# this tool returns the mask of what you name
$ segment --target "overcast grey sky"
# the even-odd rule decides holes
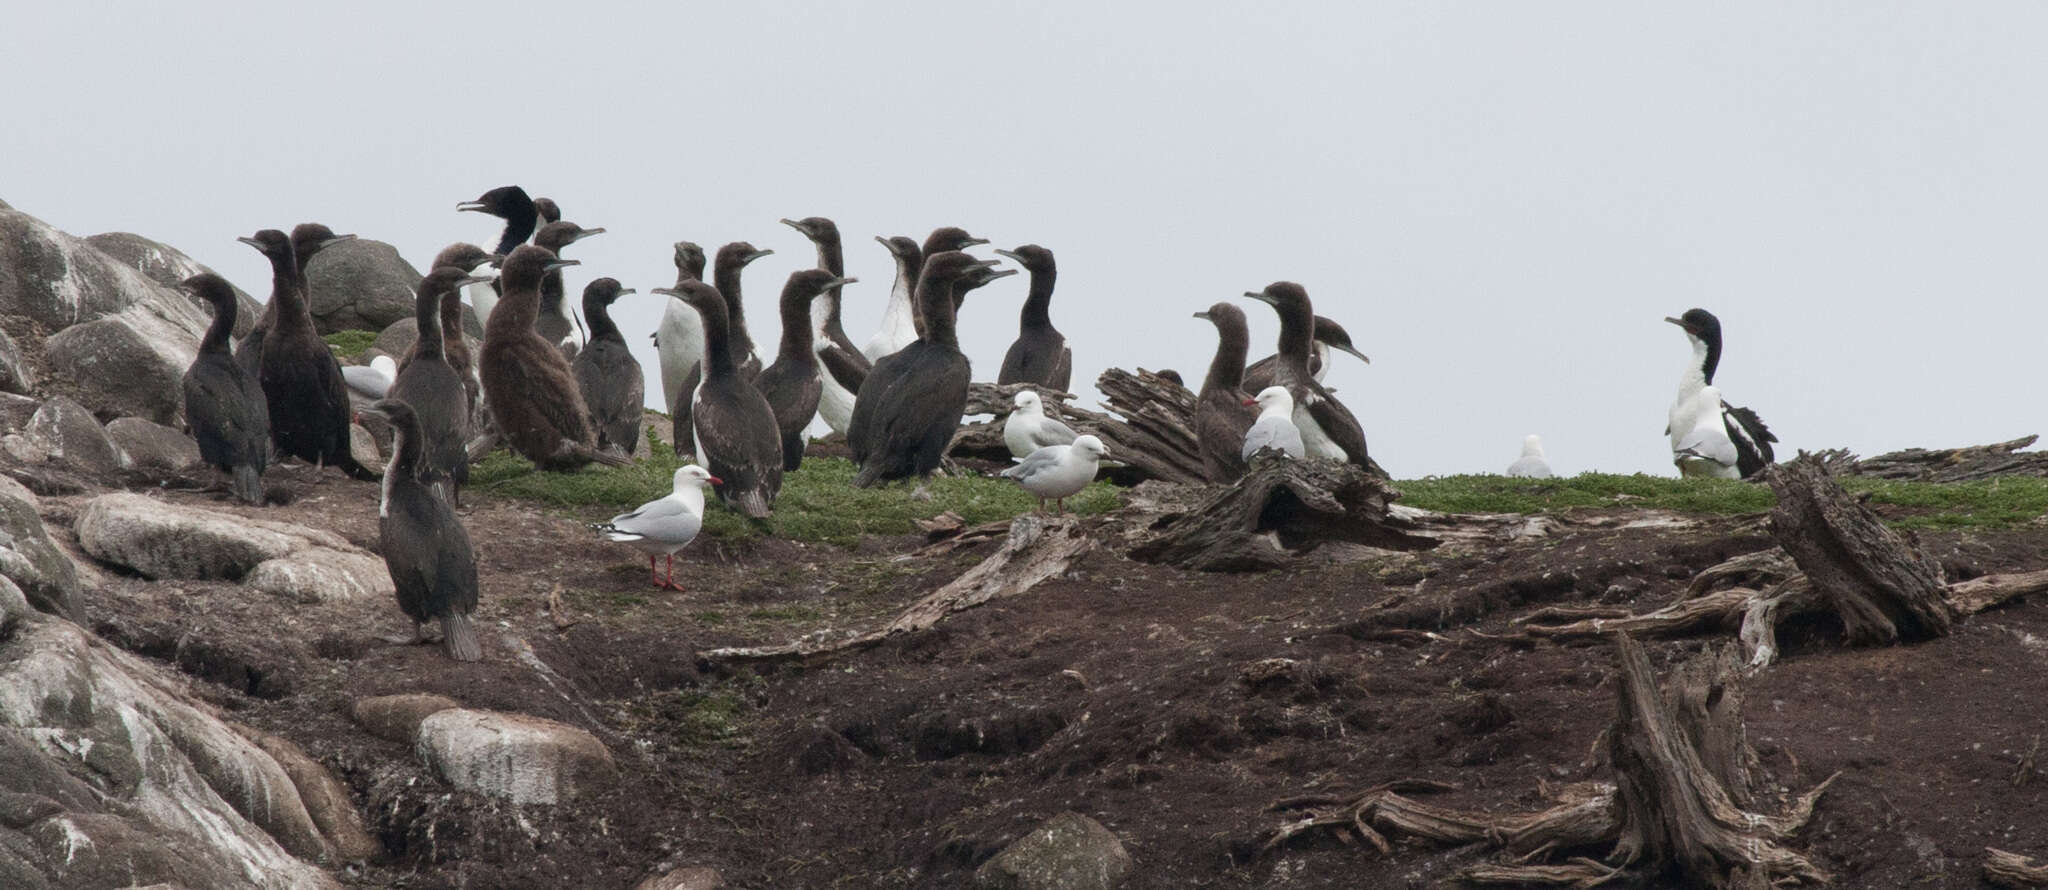
[[[657,319],[673,240],[746,241],[777,250],[746,277],[754,337],[774,349],[773,294],[814,254],[779,217],[832,216],[848,241],[848,333],[864,342],[885,305],[892,266],[872,237],[958,224],[1004,248],[1035,241],[1056,251],[1061,273],[1052,313],[1074,348],[1077,386],[1109,366],[1175,367],[1197,383],[1215,338],[1190,312],[1283,278],[1303,282],[1321,312],[1347,324],[1372,366],[1339,355],[1329,381],[1364,423],[1374,455],[1397,476],[1499,471],[1531,431],[1543,435],[1557,470],[1673,473],[1661,427],[1688,349],[1664,316],[1702,305],[1722,317],[1729,341],[1719,381],[1729,400],[1755,408],[1792,449],[1972,444],[2048,430],[2038,386],[2048,180],[2048,7],[2035,3],[1354,3],[1208,12],[1179,3],[471,5],[366,2],[343,4],[168,4],[116,9],[41,3],[0,31],[0,66],[12,84],[0,144],[0,199],[78,235],[125,229],[167,241],[263,297],[267,268],[236,236],[311,220],[394,243],[417,265],[455,239],[490,245],[496,220],[452,209],[490,187],[516,182],[608,234],[576,245],[570,288],[607,274],[643,291],[615,313],[653,375],[645,335]],[[1020,275],[974,293],[962,311],[963,342],[980,379],[994,379],[1026,285]],[[1255,357],[1270,351],[1277,323],[1264,305],[1238,300],[1252,320]]]

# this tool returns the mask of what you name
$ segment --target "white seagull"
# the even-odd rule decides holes
[[[1521,456],[1508,467],[1505,474],[1510,477],[1533,478],[1552,478],[1554,474],[1547,462],[1540,436],[1531,433],[1523,441]]]
[[[1014,398],[1015,409],[1004,421],[1004,440],[1014,459],[1024,459],[1040,449],[1049,446],[1074,444],[1078,434],[1062,422],[1045,414],[1040,396],[1032,390],[1022,390]]]
[[[1293,418],[1294,401],[1287,387],[1275,385],[1261,390],[1255,398],[1245,401],[1245,406],[1257,406],[1261,412],[1246,433],[1240,458],[1248,462],[1262,448],[1275,448],[1296,459],[1302,458],[1305,451],[1302,433]]]
[[[367,365],[343,366],[342,371],[345,384],[352,390],[372,399],[384,399],[398,372],[395,360],[386,355],[378,355]]]
[[[701,529],[705,499],[702,487],[723,482],[698,465],[685,465],[674,472],[672,493],[642,505],[634,511],[616,516],[608,523],[596,527],[611,541],[628,544],[649,555],[651,578],[657,588],[681,591],[681,587],[673,581],[673,554],[692,542]],[[654,575],[655,556],[665,556],[667,560],[667,578]]]
[[[1003,471],[1001,475],[1017,480],[1024,489],[1038,499],[1041,513],[1046,499],[1055,501],[1057,510],[1063,512],[1063,498],[1079,493],[1095,478],[1101,458],[1108,452],[1102,442],[1094,435],[1080,435],[1069,445],[1052,445],[1038,448],[1016,465]]]

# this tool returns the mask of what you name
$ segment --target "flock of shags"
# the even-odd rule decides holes
[[[436,619],[451,657],[474,661],[481,653],[470,619],[478,597],[476,559],[456,511],[471,459],[501,442],[546,470],[626,464],[641,442],[644,375],[607,310],[633,290],[608,277],[589,282],[581,299],[589,337],[579,345],[564,307],[563,250],[603,230],[564,221],[555,203],[508,185],[457,206],[505,220],[495,250],[457,242],[436,256],[416,295],[417,340],[404,357],[343,369],[313,328],[304,268],[317,252],[349,237],[314,223],[239,239],[266,255],[273,272],[271,299],[253,329],[230,349],[237,304],[228,282],[208,272],[182,284],[214,307],[214,319],[184,380],[187,419],[206,462],[225,472],[234,497],[262,504],[261,477],[274,452],[376,479],[350,455],[350,387],[378,400],[368,406],[393,429],[393,456],[382,474],[379,514],[382,553],[417,638]],[[705,281],[706,253],[691,241],[674,245],[675,286],[651,289],[668,301],[654,340],[679,443],[700,461],[676,470],[671,493],[599,527],[608,538],[646,552],[654,585],[674,590],[673,558],[701,529],[706,487],[748,518],[768,516],[786,473],[802,464],[805,429],[815,415],[847,438],[861,487],[915,477],[922,484],[939,465],[967,405],[971,371],[956,337],[955,315],[968,293],[1015,271],[963,251],[989,242],[952,226],[937,229],[921,244],[905,237],[876,237],[895,261],[895,279],[880,331],[856,348],[841,326],[842,244],[831,219],[783,219],[815,245],[818,264],[789,276],[778,301],[782,342],[765,368],[746,329],[740,284],[743,267],[770,252],[739,241],[720,248]],[[1196,399],[1194,421],[1205,470],[1215,482],[1236,478],[1261,449],[1370,466],[1357,418],[1321,384],[1333,349],[1365,359],[1338,323],[1316,315],[1303,287],[1283,280],[1245,296],[1271,305],[1281,320],[1277,353],[1248,365],[1245,313],[1229,302],[1194,314],[1216,326],[1219,346]],[[1719,321],[1703,309],[1668,320],[1684,329],[1693,349],[1666,430],[1682,474],[1746,479],[1770,462],[1773,437],[1753,412],[1725,404],[1713,383],[1722,345]],[[1108,449],[1046,413],[1038,393],[1019,390],[1003,436],[1017,463],[1001,474],[1056,508],[1091,482]],[[1018,337],[1003,359],[998,382],[1068,390],[1073,356],[1048,314],[1057,269],[1050,249],[1029,245],[995,252],[1031,274]],[[1550,477],[1538,436],[1530,435],[1509,476]],[[464,290],[485,331],[474,355],[461,332]]]

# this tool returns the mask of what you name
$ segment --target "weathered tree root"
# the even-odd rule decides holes
[[[1439,540],[1412,532],[1413,524],[1390,514],[1390,506],[1396,495],[1384,482],[1356,466],[1324,460],[1295,460],[1273,453],[1261,453],[1244,476],[1169,523],[1159,532],[1131,550],[1134,559],[1205,571],[1254,571],[1279,567],[1327,542],[1341,541],[1394,550],[1420,550],[1438,547]]]
[[[1555,806],[1537,813],[1502,815],[1455,810],[1420,803],[1400,794],[1419,783],[1389,783],[1345,798],[1309,797],[1279,802],[1274,809],[1308,808],[1305,816],[1274,829],[1260,849],[1263,854],[1313,831],[1328,833],[1348,843],[1366,842],[1385,855],[1391,851],[1390,834],[1444,844],[1484,843],[1504,851],[1506,860],[1469,867],[1459,877],[1468,883],[1594,887],[1619,877],[1625,868],[1682,876],[1689,885],[1713,888],[1827,882],[1828,875],[1804,856],[1782,845],[1811,819],[1817,801],[1839,773],[1790,803],[1785,812],[1773,817],[1749,809],[1754,754],[1742,736],[1738,660],[1727,646],[1695,657],[1674,671],[1668,692],[1659,690],[1642,647],[1626,634],[1618,635],[1616,720],[1605,734],[1616,783],[1584,783],[1566,788]],[[1578,855],[1553,864],[1548,857],[1611,843],[1604,862]]]
[[[1948,634],[1956,614],[1945,599],[1941,568],[1904,537],[1885,526],[1875,514],[1836,485],[1818,460],[1803,453],[1798,459],[1771,467],[1764,477],[1779,499],[1771,514],[1772,534],[1842,621],[1850,644],[1881,644],[1929,639]]]
[[[2031,888],[2048,887],[2048,863],[2042,863],[2025,856],[1987,847],[1986,858],[1983,868],[1983,880],[1991,885],[2012,890],[2027,890]]]
[[[992,600],[1024,593],[1044,581],[1065,572],[1073,562],[1092,548],[1093,542],[1077,519],[1026,515],[1011,521],[1005,543],[997,551],[937,591],[912,604],[887,625],[864,633],[839,635],[820,632],[789,643],[770,646],[720,648],[698,653],[699,660],[710,664],[738,662],[761,663],[790,662],[817,663],[844,653],[873,647],[891,638],[928,630],[949,615],[987,603]]]

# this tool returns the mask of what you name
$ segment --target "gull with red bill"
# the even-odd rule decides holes
[[[610,522],[596,526],[609,540],[630,545],[648,554],[651,578],[656,588],[682,591],[673,579],[673,555],[695,539],[702,526],[705,501],[703,487],[710,484],[724,484],[722,480],[698,465],[687,465],[675,470],[672,493],[642,505],[634,511],[613,517]],[[653,571],[656,556],[666,557],[667,578],[659,576]]]

